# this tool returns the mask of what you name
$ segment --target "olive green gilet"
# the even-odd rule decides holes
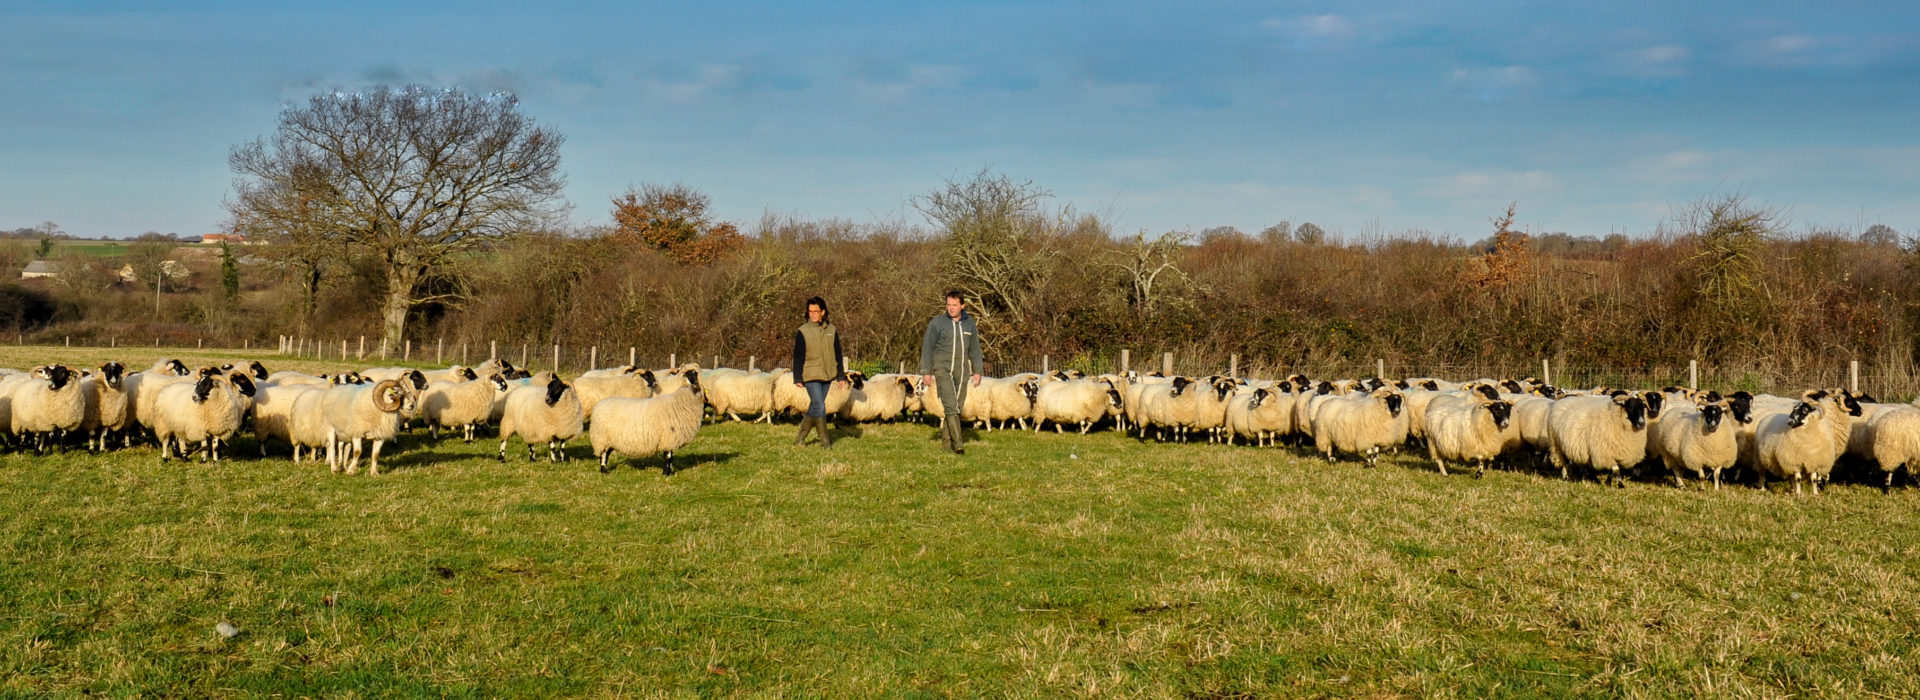
[[[800,374],[801,381],[829,381],[838,375],[839,368],[834,366],[835,362],[833,348],[837,329],[832,323],[818,324],[807,322],[799,328],[805,343],[806,355]]]

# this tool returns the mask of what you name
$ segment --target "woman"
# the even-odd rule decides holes
[[[810,431],[818,427],[822,446],[830,449],[831,445],[825,413],[826,397],[831,385],[844,381],[842,351],[836,328],[830,321],[827,304],[821,297],[815,296],[806,301],[807,322],[798,328],[794,336],[794,349],[792,365],[795,384],[804,388],[809,396],[809,406],[802,421],[795,446],[804,445]]]

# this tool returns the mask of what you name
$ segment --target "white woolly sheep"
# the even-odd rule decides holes
[[[663,472],[668,476],[674,472],[673,453],[692,441],[704,418],[704,399],[698,377],[693,376],[686,387],[650,398],[641,399],[625,398],[605,400],[598,420],[593,422],[588,436],[593,450],[600,460],[600,469],[604,473],[610,470],[610,458],[615,451],[632,459],[664,453]]]
[[[741,421],[740,414],[757,414],[756,422],[771,422],[774,412],[774,397],[777,377],[771,373],[722,368],[714,370],[701,380],[706,401],[713,408],[716,418],[723,415],[735,421]]]
[[[1078,426],[1080,434],[1086,434],[1095,423],[1106,417],[1111,410],[1119,408],[1123,403],[1120,391],[1107,381],[1082,379],[1068,379],[1046,383],[1039,387],[1035,396],[1033,429],[1038,432],[1044,422],[1052,422],[1057,433],[1062,433],[1066,425]]]
[[[1207,389],[1198,382],[1186,377],[1173,377],[1171,383],[1147,385],[1141,395],[1141,401],[1145,404],[1140,423],[1143,438],[1147,427],[1153,427],[1157,440],[1166,440],[1169,436],[1184,441],[1187,428],[1191,424],[1198,407],[1197,393]]]
[[[62,365],[56,364],[38,368],[29,373],[33,380],[16,385],[9,394],[11,432],[25,439],[31,436],[35,453],[41,453],[60,436],[79,429],[85,416],[85,394],[80,384],[78,373]]]
[[[839,414],[842,419],[857,422],[892,421],[905,412],[908,400],[916,394],[917,383],[908,375],[889,373],[866,377],[855,372],[849,374],[850,382],[854,382],[850,388],[849,398]],[[709,390],[709,401],[713,401],[716,390]]]
[[[124,383],[125,375],[122,363],[110,361],[102,364],[97,375],[84,377],[81,381],[85,405],[80,429],[86,437],[89,451],[105,450],[108,437],[115,432],[131,433],[127,430],[128,399]],[[126,438],[130,446],[130,437]]]
[[[1563,479],[1569,478],[1569,467],[1576,464],[1592,468],[1623,489],[1626,485],[1621,470],[1639,464],[1646,456],[1647,405],[1644,398],[1624,392],[1608,396],[1579,396],[1564,398],[1555,402],[1548,416],[1550,437],[1549,454],[1552,464],[1561,469]]]
[[[473,443],[476,426],[488,420],[495,398],[508,391],[509,383],[497,373],[484,378],[474,378],[456,382],[432,382],[420,398],[420,411],[426,422],[431,437],[437,441],[441,427],[460,429],[465,443]]]
[[[1715,490],[1720,489],[1723,470],[1736,464],[1739,453],[1736,427],[1725,423],[1731,419],[1737,426],[1744,415],[1734,416],[1731,402],[1711,392],[1689,402],[1674,401],[1658,423],[1650,427],[1652,451],[1673,475],[1676,486],[1685,487],[1685,473],[1691,472],[1697,480],[1711,478]]]
[[[1805,392],[1800,404],[1787,414],[1772,414],[1765,417],[1755,431],[1755,443],[1758,460],[1760,485],[1763,489],[1768,476],[1793,481],[1796,495],[1802,492],[1801,481],[1810,482],[1814,494],[1818,494],[1839,456],[1845,452],[1852,415],[1860,411],[1858,402],[1843,393],[1830,390]]]
[[[1920,465],[1920,410],[1910,405],[1898,405],[1882,411],[1870,419],[1872,426],[1870,432],[1873,437],[1870,452],[1872,457],[1884,473],[1883,493],[1890,492],[1895,471],[1904,467],[1907,471],[1909,480],[1913,480],[1915,467]]]
[[[804,415],[810,404],[810,398],[803,387],[796,385],[791,371],[772,371],[774,411]],[[824,413],[829,416],[838,415],[851,396],[851,385],[845,382],[834,382],[829,384],[823,408]]]
[[[369,474],[378,475],[378,459],[385,443],[394,439],[401,427],[405,415],[417,406],[417,396],[404,381],[386,380],[371,384],[342,384],[329,387],[322,396],[322,407],[328,427],[328,459],[330,470],[336,473],[356,474],[363,449],[368,456]],[[366,450],[364,442],[371,442],[370,450]]]
[[[310,391],[324,393],[326,386],[309,384],[282,385],[274,384],[262,384],[257,388],[252,405],[253,431],[262,457],[266,456],[268,442],[275,439],[294,445],[297,453],[298,447],[292,438],[294,409],[297,398],[302,394]],[[320,420],[319,435],[313,439],[312,446],[324,446],[324,421]]]
[[[1407,432],[1407,418],[1402,408],[1404,398],[1396,389],[1384,387],[1367,393],[1356,392],[1346,396],[1331,397],[1317,406],[1313,423],[1316,450],[1324,455],[1328,462],[1334,462],[1336,452],[1363,456],[1367,467],[1375,466],[1380,450],[1404,443]]]
[[[574,388],[551,373],[543,372],[534,376],[529,385],[512,389],[507,395],[505,410],[500,422],[500,444],[498,459],[504,463],[509,437],[519,436],[527,446],[529,462],[536,460],[535,443],[546,443],[550,462],[566,461],[565,443],[583,431],[583,410]]]
[[[1503,453],[1514,407],[1510,401],[1489,399],[1475,393],[1465,401],[1440,401],[1430,403],[1425,416],[1426,425],[1423,429],[1430,459],[1435,462],[1442,476],[1447,474],[1447,461],[1474,464],[1476,478],[1483,477],[1486,465]]]
[[[607,398],[644,398],[655,394],[658,386],[654,370],[640,370],[614,372],[576,378],[571,385],[581,405],[583,420],[591,420],[596,404]]]
[[[169,461],[176,452],[183,458],[204,447],[207,462],[219,461],[219,444],[239,431],[244,411],[239,394],[229,375],[216,371],[204,375],[192,383],[174,383],[159,391],[154,406],[152,427],[161,447],[161,461]]]

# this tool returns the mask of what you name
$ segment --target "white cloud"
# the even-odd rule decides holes
[[[1531,90],[1540,84],[1540,79],[1532,69],[1519,65],[1466,69],[1456,69],[1450,73],[1450,83],[1456,87],[1469,90],[1485,101],[1499,101],[1515,94]]]
[[[1311,51],[1338,46],[1353,38],[1357,32],[1353,22],[1344,16],[1333,14],[1321,14],[1284,18],[1270,18],[1261,23],[1263,28],[1286,39],[1295,50]]]
[[[1430,181],[1422,188],[1422,194],[1436,198],[1474,200],[1480,199],[1511,200],[1524,196],[1538,195],[1559,189],[1559,179],[1550,172],[1542,170],[1512,171],[1508,170],[1490,171],[1477,171],[1462,172]]]
[[[1682,77],[1687,74],[1692,50],[1685,46],[1667,44],[1644,47],[1615,53],[1606,58],[1604,67],[1607,72],[1620,75],[1647,78],[1669,78]]]

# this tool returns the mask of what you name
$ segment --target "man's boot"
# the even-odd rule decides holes
[[[959,420],[949,421],[949,429],[950,433],[949,442],[949,448],[955,455],[964,455],[963,438],[963,425]]]
[[[797,447],[804,446],[807,438],[813,427],[813,423],[816,419],[810,416],[803,416],[796,439],[794,445]]]

